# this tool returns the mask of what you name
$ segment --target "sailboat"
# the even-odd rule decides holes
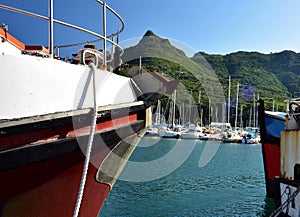
[[[175,119],[176,109],[176,90],[174,90],[174,93],[172,95],[172,107],[171,112],[168,113],[171,114],[172,121],[171,119],[171,124],[169,124],[169,126],[164,129],[161,129],[159,132],[159,136],[163,138],[176,138],[176,139],[180,138],[181,134],[180,129],[176,127],[175,123],[176,117]]]
[[[231,127],[227,129],[223,132],[223,137],[222,141],[226,143],[241,143],[242,141],[242,136],[241,136],[237,126],[238,114],[239,93],[239,83],[237,83],[236,96],[235,115],[234,129],[231,128]],[[228,100],[228,124],[230,120],[230,82],[231,78],[229,75],[229,81]]]
[[[184,139],[200,139],[200,137],[204,136],[203,131],[203,126],[202,128],[201,123],[197,123],[195,126],[195,124],[191,124],[192,108],[192,104],[190,100],[189,111],[189,125],[187,130],[181,133],[181,138]],[[199,90],[199,92],[199,103],[200,105],[200,100],[201,94]],[[202,119],[201,120],[202,122]]]
[[[188,129],[187,131],[181,133],[181,138],[184,139],[200,139],[200,137],[204,136],[203,132],[203,128],[197,124],[196,126],[192,124]]]
[[[159,132],[161,120],[161,101],[159,100],[158,99],[155,115],[154,114],[155,119],[154,124],[151,125],[146,132],[146,136],[157,137],[159,137]]]

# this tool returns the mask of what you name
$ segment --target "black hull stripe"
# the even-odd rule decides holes
[[[45,143],[23,146],[19,148],[11,149],[0,152],[0,171],[4,171],[35,163],[46,160],[69,154],[74,152],[81,151],[80,147],[78,143],[77,139],[80,140],[80,144],[83,144],[88,141],[88,136],[83,136],[78,138],[65,138],[47,142]],[[131,135],[140,131],[145,128],[145,122],[140,120],[132,124],[120,127],[116,129],[107,131],[103,131],[96,134],[95,133],[95,137],[100,136],[103,141],[101,145],[97,144],[97,138],[92,146],[98,151],[104,150],[107,147],[114,145]]]

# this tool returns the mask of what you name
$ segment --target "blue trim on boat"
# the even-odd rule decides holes
[[[282,113],[275,116],[270,116],[266,115],[265,117],[266,133],[267,135],[272,136],[278,138],[280,138],[280,133],[281,131],[285,131],[286,127],[285,118],[284,120],[285,114],[286,113]]]

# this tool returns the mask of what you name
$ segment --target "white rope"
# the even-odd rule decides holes
[[[276,217],[280,215],[282,211],[286,208],[288,209],[289,203],[297,196],[300,191],[300,187],[298,187],[283,204],[274,211],[270,216],[271,217]],[[282,193],[282,195],[281,198],[283,195]],[[287,187],[289,187],[288,185]],[[286,214],[288,214],[287,212]],[[288,210],[287,211],[288,213]]]
[[[73,217],[78,217],[79,212],[81,204],[85,186],[88,169],[90,158],[94,136],[96,123],[97,117],[97,111],[96,92],[95,76],[96,66],[95,67],[94,63],[90,63],[89,66],[91,68],[91,72],[93,75],[93,96],[94,100],[93,109],[94,109],[93,114],[93,118],[90,131],[86,153],[86,156],[82,173],[82,176],[80,184],[79,190],[75,207],[73,215]]]

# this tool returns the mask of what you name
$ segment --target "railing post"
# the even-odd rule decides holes
[[[122,48],[118,44],[118,36],[124,29],[124,22],[119,14],[118,14],[104,2],[100,0],[95,0],[103,6],[103,36],[97,33],[65,22],[58,20],[54,19],[53,13],[54,10],[53,5],[55,0],[49,0],[48,3],[49,7],[48,16],[44,16],[39,14],[34,13],[0,4],[0,9],[2,9],[29,16],[48,21],[48,43],[49,55],[53,58],[55,54],[54,46],[54,27],[54,23],[61,25],[81,31],[97,37],[100,39],[91,41],[91,43],[97,42],[103,39],[103,46],[104,66],[107,66],[107,62],[112,61],[110,60],[107,61],[107,57],[106,53],[107,49],[107,42],[111,43],[114,48],[112,50],[116,47],[120,48],[122,54],[123,52]],[[107,36],[106,21],[106,10],[108,10],[114,15],[118,18],[121,23],[121,28],[117,32]],[[63,48],[81,45],[86,44],[86,41],[81,43],[64,45],[59,46],[55,46],[57,48]],[[117,43],[113,42],[115,41],[109,38],[117,36]]]
[[[105,68],[107,67],[106,52],[106,4],[107,3],[103,2],[103,14],[102,12],[103,16],[103,34],[104,38],[103,43],[103,63]]]
[[[49,53],[51,58],[53,58],[54,45],[53,41],[54,43],[53,37],[54,33],[53,35],[53,25],[54,21],[52,20],[54,20],[53,15],[53,0],[49,0],[49,11],[50,9],[49,14]]]

